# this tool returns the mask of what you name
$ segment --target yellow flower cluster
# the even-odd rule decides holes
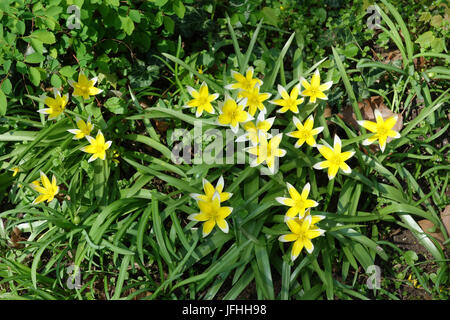
[[[89,116],[86,122],[78,117],[76,119],[77,129],[66,130],[75,136],[72,138],[76,140],[86,138],[90,144],[80,150],[93,155],[88,159],[88,163],[98,158],[106,160],[106,150],[110,148],[112,141],[106,142],[102,133],[99,129],[95,139],[90,135],[94,127]],[[55,119],[63,113],[69,100],[68,94],[62,95],[57,89],[53,89],[54,99],[41,94],[40,98],[47,108],[39,109],[37,112],[48,115],[49,120]],[[51,202],[60,189],[56,184],[56,179],[53,175],[51,183],[45,173],[40,172],[41,183],[37,180],[32,183],[31,187],[40,194],[32,203],[37,204],[44,201]],[[79,73],[77,82],[69,80],[69,84],[73,87],[73,96],[79,96],[85,99],[98,94],[103,91],[95,86],[97,81],[96,77],[89,80],[83,73]],[[19,167],[13,168],[13,177],[19,172]]]
[[[200,209],[200,213],[192,214],[188,217],[189,220],[204,222],[202,233],[204,238],[210,233],[216,224],[223,232],[228,233],[229,231],[229,225],[225,219],[233,212],[233,208],[229,207],[221,207],[221,203],[231,198],[232,194],[228,192],[223,192],[224,186],[224,180],[222,175],[217,182],[215,187],[207,180],[203,178],[203,187],[205,194],[203,195],[194,193],[190,196],[195,199]]]
[[[291,233],[280,236],[278,241],[285,242],[294,242],[291,252],[291,258],[293,262],[299,255],[304,247],[308,253],[312,253],[314,249],[314,246],[311,240],[319,236],[323,235],[325,231],[317,227],[316,224],[326,217],[323,216],[310,214],[310,209],[317,206],[317,202],[308,198],[310,190],[310,184],[308,183],[304,186],[301,195],[291,184],[287,183],[287,188],[290,198],[278,197],[275,199],[279,203],[290,207],[286,213],[285,217],[285,221],[291,232]]]
[[[224,86],[228,90],[237,90],[237,101],[227,94],[224,102],[218,105],[219,114],[217,121],[219,125],[230,126],[233,132],[237,134],[240,124],[246,133],[237,137],[236,142],[250,141],[251,145],[245,150],[254,156],[254,160],[250,162],[250,166],[257,166],[261,164],[266,164],[270,172],[274,173],[276,158],[284,157],[286,150],[280,148],[283,134],[279,133],[273,136],[269,132],[274,122],[275,117],[266,118],[267,111],[264,105],[265,101],[280,107],[276,112],[283,113],[290,111],[295,114],[299,114],[299,106],[308,98],[308,103],[315,103],[317,99],[328,100],[328,96],[324,92],[330,89],[334,82],[330,81],[321,84],[320,72],[316,69],[309,82],[302,77],[289,93],[283,86],[278,85],[277,89],[279,96],[275,100],[266,101],[271,97],[271,93],[259,92],[264,81],[254,76],[254,69],[249,67],[244,75],[234,71],[230,71],[234,82]],[[316,224],[326,217],[319,215],[310,215],[311,208],[318,206],[317,202],[308,198],[310,190],[310,183],[306,184],[300,194],[291,184],[287,183],[287,188],[290,198],[277,197],[276,201],[289,207],[285,216],[285,221],[291,233],[280,236],[278,241],[285,242],[294,242],[291,253],[291,259],[295,261],[304,247],[308,253],[313,252],[314,246],[311,240],[324,234],[324,230],[320,229]],[[324,127],[314,127],[314,118],[311,114],[303,123],[298,117],[293,116],[292,120],[296,130],[285,134],[296,139],[295,148],[299,148],[306,144],[317,149],[326,160],[314,164],[313,169],[327,169],[330,181],[336,176],[339,170],[347,174],[351,173],[351,167],[345,162],[354,155],[355,151],[342,151],[343,145],[338,135],[334,136],[333,147],[324,142],[320,144],[315,143],[317,136],[323,131]],[[220,203],[229,199],[231,195],[223,192],[223,179],[221,176],[215,188],[207,180],[203,180],[204,195],[196,194],[190,194],[197,202],[201,213],[190,215],[189,219],[203,222],[203,236],[208,235],[216,224],[223,232],[228,232],[228,225],[224,218],[231,214],[232,208],[228,207],[221,207]],[[392,129],[398,119],[393,117],[384,120],[377,109],[375,115],[376,123],[369,121],[359,121],[359,125],[374,133],[362,143],[367,146],[378,139],[382,153],[385,148],[387,137],[399,138],[400,134]],[[204,81],[198,91],[188,86],[187,89],[192,98],[185,107],[196,108],[196,117],[202,116],[203,110],[213,115],[215,111],[212,104],[220,95],[210,94],[207,85]],[[257,110],[259,110],[258,116],[254,119]]]

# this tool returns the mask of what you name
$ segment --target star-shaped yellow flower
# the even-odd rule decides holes
[[[324,216],[313,216],[308,214],[303,218],[299,218],[297,217],[289,219],[286,222],[291,232],[291,233],[283,235],[279,237],[279,241],[284,242],[294,242],[291,252],[291,260],[294,261],[299,255],[304,247],[310,255],[314,251],[314,246],[311,240],[315,238],[324,234],[325,230],[318,228],[315,224],[324,218]]]
[[[93,154],[89,159],[88,162],[94,161],[98,158],[105,160],[106,156],[106,150],[110,148],[112,141],[107,141],[106,143],[103,135],[101,131],[99,130],[95,139],[94,138],[90,136],[86,136],[87,140],[89,141],[90,145],[82,148],[81,151]]]
[[[223,105],[221,109],[221,113],[218,118],[218,123],[222,125],[229,125],[234,133],[237,133],[240,123],[244,123],[253,119],[244,109],[246,103],[245,99],[241,100],[237,105],[236,101],[229,96],[227,96]]]
[[[245,91],[248,91],[252,89],[258,84],[258,85],[262,85],[263,83],[260,79],[256,78],[253,78],[254,72],[254,71],[253,67],[249,67],[246,72],[245,76],[235,71],[231,71],[232,76],[235,80],[236,82],[225,86],[225,89],[229,90],[238,89]]]
[[[320,84],[320,75],[318,70],[317,68],[311,79],[311,84],[310,84],[303,78],[302,77],[300,81],[301,85],[306,89],[301,93],[301,95],[310,97],[310,102],[314,103],[318,97],[319,100],[320,99],[326,100],[328,99],[326,95],[322,92],[327,90],[332,86],[333,82],[331,81],[327,82],[323,84]]]
[[[256,145],[258,142],[258,137],[260,132],[264,133],[268,139],[272,136],[268,132],[271,128],[276,117],[272,117],[265,120],[265,112],[260,112],[256,120],[256,125],[254,122],[250,121],[244,124],[243,127],[246,132],[244,135],[239,136],[236,140],[236,142],[242,142],[250,140],[253,145]]]
[[[267,139],[266,134],[260,131],[258,139],[259,140],[258,145],[254,146],[244,149],[251,154],[256,156],[256,159],[250,163],[250,167],[254,167],[264,162],[265,162],[271,173],[274,173],[275,169],[275,157],[282,157],[286,154],[286,150],[279,148],[282,138],[282,133],[275,136],[268,142]]]
[[[286,219],[294,217],[298,215],[300,218],[304,217],[307,209],[312,207],[316,207],[318,204],[317,202],[308,198],[310,190],[310,184],[306,183],[300,195],[297,190],[291,184],[287,183],[287,188],[291,198],[279,197],[276,198],[276,201],[284,205],[291,207],[286,214]]]
[[[278,85],[278,91],[282,99],[278,99],[270,101],[269,102],[273,104],[278,105],[282,107],[276,112],[283,113],[284,113],[289,110],[293,112],[293,113],[297,113],[299,112],[298,105],[302,103],[303,103],[304,99],[302,98],[298,99],[299,94],[300,90],[300,84],[298,84],[292,89],[290,94],[280,85]]]
[[[326,161],[319,162],[314,165],[314,169],[324,169],[328,168],[328,177],[330,180],[335,177],[339,169],[343,170],[344,173],[351,173],[351,168],[344,162],[353,156],[355,152],[353,151],[341,152],[341,148],[342,146],[340,138],[335,134],[334,141],[334,145],[332,149],[329,145],[317,145],[317,148],[321,154],[325,157]]]
[[[298,139],[295,145],[295,148],[299,148],[306,142],[309,146],[315,147],[316,143],[314,136],[322,132],[324,128],[322,127],[313,128],[314,124],[314,119],[311,114],[304,123],[303,125],[300,120],[294,116],[293,121],[295,125],[298,130],[286,134],[289,136]]]
[[[187,89],[189,93],[194,99],[191,100],[183,107],[188,108],[197,108],[196,113],[196,117],[200,117],[204,110],[210,114],[214,114],[215,112],[211,102],[215,100],[220,96],[216,93],[211,95],[209,93],[207,84],[204,81],[198,91],[187,85]]]
[[[91,122],[90,116],[89,116],[86,123],[83,119],[76,118],[76,122],[78,129],[72,129],[66,130],[69,132],[75,135],[72,139],[78,140],[90,135],[91,132],[93,128],[93,126]]]
[[[196,200],[199,201],[207,201],[205,202],[212,201],[213,196],[216,191],[219,195],[220,202],[223,202],[231,198],[232,194],[232,193],[227,192],[223,192],[224,186],[224,179],[222,175],[218,180],[214,189],[214,187],[208,180],[204,179],[203,180],[203,189],[205,193],[206,194],[202,195],[197,193],[191,193],[190,196]]]
[[[76,82],[70,79],[68,81],[70,85],[74,88],[73,95],[74,96],[82,96],[84,100],[85,99],[89,99],[90,96],[93,96],[98,94],[104,91],[98,88],[94,87],[98,79],[99,78],[95,77],[90,80],[82,73],[79,73],[78,77],[78,81]]]
[[[37,111],[40,113],[49,115],[48,119],[51,120],[56,118],[61,114],[64,112],[66,104],[68,103],[68,95],[61,96],[60,92],[58,90],[54,89],[54,94],[55,98],[48,97],[44,95],[43,95],[39,97],[43,100],[44,104],[48,106],[48,108],[40,109]]]
[[[266,113],[266,109],[263,103],[266,100],[270,98],[271,94],[269,93],[261,93],[259,92],[260,88],[259,85],[257,85],[251,89],[245,91],[239,92],[242,97],[247,99],[245,105],[249,107],[248,111],[251,116],[255,115],[257,109],[258,109],[263,112]]]
[[[187,218],[191,220],[204,222],[202,231],[203,237],[206,237],[212,230],[216,224],[224,233],[228,233],[229,229],[228,222],[224,219],[232,213],[233,207],[220,207],[220,198],[219,193],[215,191],[211,200],[212,201],[205,201],[201,200],[197,202],[200,209],[200,213],[192,214]]]
[[[400,138],[401,136],[398,132],[392,129],[395,125],[397,121],[398,117],[397,115],[392,116],[385,120],[383,118],[379,110],[375,109],[374,113],[376,122],[368,121],[366,120],[358,121],[358,124],[375,134],[363,141],[363,145],[368,145],[378,140],[381,151],[384,152],[386,145],[388,137],[396,138]]]
[[[19,173],[20,169],[19,167],[15,167],[8,170],[13,171],[13,177],[14,177]]]
[[[34,181],[31,185],[31,187],[35,190],[41,194],[34,200],[32,204],[36,204],[40,203],[44,201],[51,202],[54,198],[55,195],[59,192],[59,188],[56,184],[56,180],[55,176],[52,177],[52,181],[50,183],[50,181],[46,175],[41,171],[40,174],[40,178],[42,185],[42,187],[39,181]]]

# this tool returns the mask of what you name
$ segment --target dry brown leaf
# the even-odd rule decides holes
[[[447,231],[447,233],[450,237],[450,205],[449,205],[444,209],[445,210],[440,213],[441,219]]]
[[[419,225],[425,233],[435,238],[439,243],[442,249],[444,248],[442,244],[445,240],[443,235],[441,231],[436,227],[435,229],[435,225],[430,221],[425,219],[423,220],[418,221],[418,222]],[[435,232],[431,232],[428,230],[435,230]]]

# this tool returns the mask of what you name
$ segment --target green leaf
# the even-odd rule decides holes
[[[37,68],[33,67],[30,67],[29,70],[30,81],[34,84],[32,85],[38,86],[40,82],[41,78],[40,76],[40,72]]]
[[[62,86],[62,82],[60,78],[57,74],[53,74],[51,77],[51,85],[56,88],[60,88]]]
[[[175,22],[173,20],[173,19],[168,16],[164,16],[163,19],[164,23],[164,27],[167,32],[172,34],[173,32],[174,34]]]
[[[445,44],[443,39],[441,38],[436,38],[432,40],[431,44],[431,48],[433,52],[439,53],[443,51],[445,47]]]
[[[45,57],[41,54],[37,52],[35,52],[31,54],[27,56],[26,56],[24,61],[27,63],[37,64],[43,62],[45,59]]]
[[[137,10],[130,10],[129,15],[129,16],[134,22],[139,23],[140,23],[141,19],[141,15],[139,11]]]
[[[124,114],[126,109],[126,104],[124,100],[117,97],[112,97],[107,100],[104,105],[108,110],[115,114]]]
[[[178,0],[176,0],[175,2],[174,0],[172,7],[176,15],[181,19],[184,17],[186,10],[185,6],[183,5],[182,1]]]
[[[5,95],[9,95],[11,93],[12,87],[11,81],[7,78],[3,81],[3,82],[1,86],[1,89]]]
[[[3,91],[0,88],[0,115],[3,116],[6,114],[7,108],[7,100],[5,95]]]
[[[436,28],[439,28],[441,26],[443,19],[444,18],[440,15],[436,15],[431,18],[430,25]]]
[[[32,47],[35,51],[36,52],[40,54],[43,54],[43,42],[41,40],[37,39],[31,39],[30,43]]]
[[[261,14],[264,18],[264,23],[275,26],[276,28],[278,25],[278,12],[274,9],[269,7],[265,7],[261,10]]]
[[[127,35],[131,35],[133,32],[135,27],[134,24],[133,20],[128,16],[125,17],[119,16],[119,18],[121,22],[121,29],[124,30]]]
[[[161,7],[165,5],[168,1],[169,0],[153,0],[154,4],[159,7]]]
[[[417,259],[418,261],[418,256],[415,251],[409,250],[405,252],[404,255],[406,261],[409,265],[413,265],[414,264]]]
[[[20,20],[19,20],[16,25],[16,29],[19,34],[23,35],[25,33],[26,27],[24,22]]]
[[[355,44],[351,43],[352,44],[347,45],[343,51],[343,54],[347,57],[355,57],[358,52],[358,48]]]
[[[36,30],[29,36],[32,38],[37,39],[44,43],[45,44],[52,44],[56,42],[56,40],[54,35],[52,32],[45,30]]]
[[[415,43],[418,43],[422,48],[426,48],[430,47],[432,42],[435,38],[432,31],[427,31],[421,35],[416,39]]]
[[[118,7],[120,5],[120,1],[118,0],[106,0],[106,2],[105,0],[106,4],[108,4],[112,6]]]

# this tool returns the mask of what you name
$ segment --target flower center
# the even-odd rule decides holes
[[[105,146],[106,145],[102,145],[98,144],[96,147],[96,153],[104,153],[106,151]]]
[[[259,104],[259,100],[257,96],[256,95],[252,95],[254,96],[251,96],[248,103],[250,104],[248,105],[255,105]]]
[[[336,155],[336,154],[331,158],[329,160],[333,165],[340,166],[342,160],[341,159],[340,155]]]
[[[204,105],[208,102],[208,101],[207,97],[203,96],[200,96],[198,99],[199,105],[203,106]]]
[[[300,132],[300,138],[304,139],[306,140],[309,136],[309,132],[306,130],[304,130]]]
[[[231,114],[231,118],[234,119],[236,119],[237,118],[239,114],[239,110],[237,108],[233,110]]]
[[[303,199],[299,199],[295,201],[295,206],[299,208],[303,208],[304,206],[304,201]]]
[[[379,126],[377,132],[379,136],[383,136],[387,135],[388,131],[386,127],[382,126]]]

